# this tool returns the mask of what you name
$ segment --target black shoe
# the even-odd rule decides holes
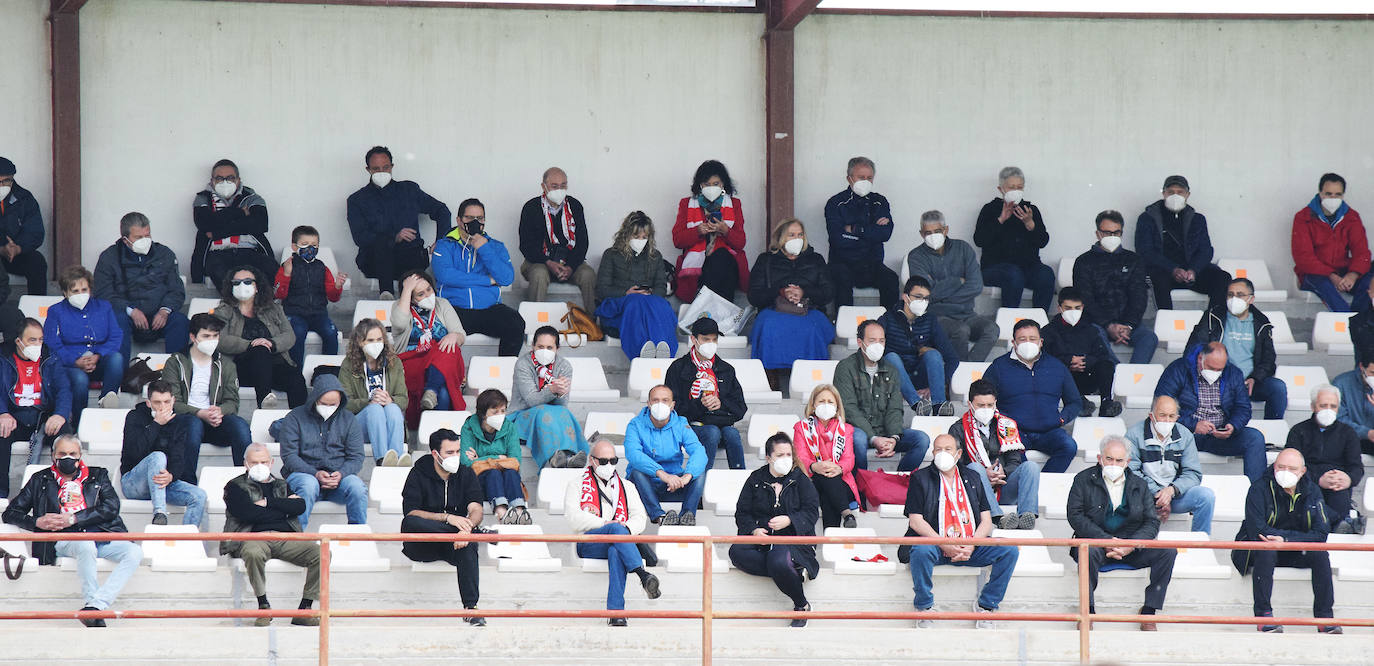
[[[673,524],[684,526],[695,526],[695,513],[683,513],[678,516],[676,522]]]
[[[955,404],[951,401],[946,401],[933,406],[933,414],[940,416],[953,416],[955,413]]]
[[[1258,631],[1264,633],[1283,633],[1283,625],[1260,625],[1256,627]],[[1262,617],[1271,617],[1273,616],[1272,612],[1266,612],[1259,616]]]
[[[464,617],[463,621],[474,627],[485,627],[487,624],[485,617]]]
[[[1099,416],[1109,418],[1119,416],[1123,410],[1123,406],[1119,401],[1111,400],[1105,400],[1099,408]]]
[[[803,628],[807,626],[807,619],[803,618],[792,619],[789,627],[796,628]],[[794,607],[794,611],[810,611],[812,605],[808,604],[803,607]]]
[[[661,596],[660,583],[658,578],[654,575],[650,573],[646,573],[641,579],[641,585],[649,599],[657,599]]]
[[[94,619],[84,619],[80,620],[86,627],[95,628],[103,628],[107,626],[105,620],[100,618],[96,618]],[[100,609],[89,606],[79,609],[83,611],[96,611]]]
[[[1092,417],[1096,411],[1096,405],[1092,402],[1086,399],[1083,399],[1083,404],[1078,415],[1080,418],[1087,417]]]
[[[614,618],[608,618],[608,625],[612,627],[626,627],[628,623],[626,618],[620,617]]]
[[[153,525],[164,526],[168,524],[168,515],[164,513],[156,513],[151,521]]]
[[[1343,628],[1339,625],[1329,625],[1327,626],[1319,626],[1317,629],[1318,633],[1335,635],[1339,635],[1343,634]]]
[[[842,519],[842,527],[851,529],[857,527],[857,522],[855,516],[852,514],[845,514]]]
[[[669,510],[657,518],[654,522],[661,525],[666,526],[679,525],[679,516],[677,512],[673,510]]]
[[[929,398],[922,398],[910,408],[919,416],[929,416],[933,415],[933,404]]]

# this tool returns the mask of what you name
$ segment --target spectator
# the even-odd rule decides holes
[[[141,213],[131,212],[120,219],[121,238],[100,253],[95,269],[94,296],[110,303],[123,336],[120,351],[124,359],[131,359],[131,342],[149,343],[163,337],[166,353],[172,354],[185,349],[188,332],[188,318],[180,312],[185,300],[185,290],[178,268],[177,257],[169,247],[152,241],[149,219]]]
[[[1139,216],[1135,233],[1135,246],[1144,263],[1154,290],[1156,306],[1160,309],[1172,309],[1171,289],[1188,289],[1208,296],[1209,308],[1222,304],[1230,275],[1212,263],[1214,251],[1208,232],[1206,217],[1187,203],[1190,193],[1188,182],[1182,175],[1172,175],[1165,179],[1160,199],[1149,206]]]
[[[7,301],[8,297],[8,274],[23,275],[27,282],[27,293],[31,295],[47,295],[48,265],[40,250],[44,241],[45,232],[40,207],[31,192],[16,183],[15,177],[17,170],[13,162],[0,156],[0,233],[5,237],[0,245],[0,265],[4,270],[0,276],[0,283]]]
[[[218,350],[233,359],[238,377],[242,378],[242,383],[255,389],[258,409],[275,409],[278,403],[273,389],[286,391],[288,405],[292,408],[302,406],[306,397],[306,383],[300,368],[291,360],[288,353],[295,343],[295,335],[281,305],[274,301],[270,291],[258,287],[266,285],[265,276],[252,266],[241,266],[228,272],[221,291],[221,300],[212,314],[226,323],[219,335]]]
[[[237,370],[234,363],[227,362],[218,350],[220,333],[225,325],[223,321],[208,313],[198,313],[190,319],[190,345],[186,351],[173,354],[164,364],[161,378],[170,384],[174,400],[174,410],[179,414],[195,415],[195,419],[190,422],[185,447],[187,482],[195,484],[201,442],[230,447],[232,458],[237,466],[243,464],[245,450],[251,442],[250,426],[238,413],[240,403]]]
[[[124,422],[120,469],[122,494],[128,499],[151,500],[154,512],[152,525],[168,524],[168,504],[186,507],[182,524],[200,527],[203,522],[207,497],[205,491],[186,480],[192,477],[185,452],[189,438],[189,424],[196,416],[175,413],[172,386],[160,378],[147,386],[147,400],[130,411]]]
[[[245,472],[226,483],[224,490],[225,514],[225,532],[302,532],[302,526],[297,518],[305,509],[305,501],[291,491],[286,481],[271,473],[272,457],[266,445],[255,442],[243,453]],[[320,567],[320,552],[318,543],[307,541],[226,541],[221,543],[220,554],[242,559],[253,593],[257,598],[259,611],[271,609],[267,596],[265,568],[268,559],[277,559],[305,568],[306,573],[299,610],[311,609],[319,593]],[[318,617],[293,617],[291,624],[301,626],[318,626],[320,622]],[[258,617],[254,626],[270,626],[271,617]]]
[[[339,301],[345,281],[348,277],[346,273],[335,274],[318,258],[320,233],[312,226],[299,226],[292,230],[292,252],[275,272],[274,297],[279,300],[291,326],[296,340],[290,351],[290,357],[297,367],[303,367],[305,340],[308,332],[315,332],[321,339],[321,350],[324,355],[338,354],[338,330],[328,314],[328,303]]]
[[[572,363],[558,356],[560,334],[551,326],[542,326],[534,332],[530,355],[516,360],[513,375],[512,397],[510,401],[510,417],[524,442],[528,445],[537,469],[551,462],[550,466],[580,468],[586,465],[588,447],[580,425],[567,405],[573,379]]]
[[[883,326],[885,338],[892,344],[885,347],[884,361],[899,371],[897,376],[901,393],[905,401],[913,407],[918,415],[953,416],[955,406],[947,399],[949,382],[958,366],[958,354],[936,315],[930,313],[931,285],[922,277],[913,274],[904,285],[902,304],[883,314],[878,321]]]
[[[854,428],[846,422],[844,406],[834,385],[822,384],[813,389],[809,397],[803,418],[793,426],[793,441],[797,443],[796,464],[812,480],[821,501],[821,516],[824,527],[857,527],[856,514],[860,509],[858,492],[854,474],[855,462],[855,445]]]
[[[591,242],[581,202],[568,194],[568,177],[561,168],[551,167],[543,173],[541,180],[542,194],[526,202],[521,210],[518,229],[520,251],[524,259],[520,272],[528,282],[527,301],[546,302],[549,282],[575,284],[581,292],[583,307],[590,312],[596,308],[597,273],[586,261],[587,250]]]
[[[931,286],[931,312],[938,317],[940,325],[948,334],[960,360],[982,362],[986,360],[999,335],[999,329],[994,319],[977,314],[974,309],[975,298],[982,293],[983,280],[974,249],[966,241],[950,238],[945,216],[938,209],[922,213],[920,225],[922,242],[907,254],[909,275],[923,277]]]
[[[1175,398],[1179,405],[1178,423],[1192,430],[1199,451],[1225,456],[1242,456],[1244,472],[1252,481],[1259,478],[1265,467],[1265,444],[1263,435],[1257,430],[1247,427],[1251,417],[1251,402],[1246,394],[1242,371],[1229,362],[1226,348],[1221,342],[1212,342],[1187,349],[1183,356],[1166,367],[1155,389],[1155,396],[1166,395]]]
[[[0,346],[4,351],[0,358],[0,387],[9,387],[0,391],[0,472],[0,498],[8,498],[10,489],[10,460],[13,442],[30,441],[28,463],[37,464],[43,444],[52,445],[56,436],[72,432],[71,406],[72,402],[68,375],[61,366],[61,360],[44,345],[43,325],[34,319],[25,319],[17,337]]]
[[[696,169],[691,186],[691,196],[681,199],[672,233],[674,245],[685,252],[677,260],[675,295],[684,302],[692,302],[700,287],[706,287],[726,300],[733,301],[736,289],[749,292],[751,279],[745,251],[746,236],[742,204],[735,194],[735,186],[723,164],[715,160],[707,160]]]
[[[795,359],[829,360],[829,342],[835,337],[834,326],[823,312],[833,298],[833,289],[824,259],[808,243],[803,223],[795,218],[784,219],[774,230],[769,250],[756,259],[749,281],[749,302],[760,309],[748,338],[754,358],[761,359],[776,390],[785,383]]]
[[[118,408],[118,396],[127,362],[120,352],[123,337],[109,302],[91,296],[92,274],[80,265],[66,268],[59,276],[59,284],[65,299],[50,306],[44,325],[44,338],[54,354],[60,358],[67,373],[72,395],[73,423],[79,423],[80,417],[89,400],[89,392],[96,382],[100,384],[99,406],[103,408]]]
[[[1244,377],[1244,387],[1251,402],[1265,402],[1265,419],[1281,420],[1288,407],[1288,397],[1286,384],[1276,377],[1276,355],[1273,339],[1273,328],[1267,316],[1254,306],[1254,285],[1248,278],[1235,278],[1227,285],[1227,303],[1210,308],[1193,330],[1188,341],[1188,347],[1218,340],[1225,346],[1229,362],[1239,368]]]
[[[319,500],[338,502],[346,507],[348,524],[366,524],[368,493],[366,484],[359,477],[363,456],[363,432],[356,419],[345,407],[348,399],[338,379],[326,374],[317,379],[306,403],[295,408],[277,424],[274,434],[280,443],[283,460],[282,471],[292,492],[304,499],[305,507],[299,518],[302,526],[307,527],[314,504]]]
[[[1076,473],[1069,491],[1067,513],[1074,538],[1098,539],[1153,540],[1158,536],[1160,520],[1156,512],[1155,500],[1143,476],[1125,473],[1131,461],[1129,442],[1121,436],[1109,435],[1102,442],[1097,465]],[[1094,596],[1100,569],[1109,559],[1131,569],[1150,568],[1149,581],[1146,587],[1144,603],[1137,613],[1141,615],[1154,615],[1163,607],[1178,551],[1170,548],[1139,548],[1128,546],[1107,548],[1094,546],[1088,549],[1088,562],[1079,561],[1079,548],[1070,548],[1070,554],[1079,565],[1088,567],[1089,585],[1089,613],[1095,613]],[[1157,631],[1156,622],[1141,622],[1140,631]]]
[[[1129,457],[1130,470],[1144,479],[1152,497],[1156,515],[1162,525],[1173,513],[1192,513],[1191,531],[1210,534],[1216,494],[1211,489],[1201,485],[1202,473],[1193,433],[1178,423],[1179,413],[1178,401],[1169,396],[1156,396],[1146,420],[1130,426],[1125,436],[1130,446]]]
[[[1085,298],[1077,288],[1070,286],[1059,291],[1059,313],[1043,330],[1045,350],[1068,368],[1081,395],[1096,393],[1101,397],[1100,417],[1115,417],[1122,413],[1122,404],[1113,399],[1113,383],[1117,360],[1109,345],[1107,333],[1092,321],[1083,321]],[[1079,417],[1092,417],[1097,408],[1091,401],[1084,397]]]
[[[406,410],[407,425],[417,425],[420,411],[433,409],[446,410],[461,410],[467,407],[461,390],[466,373],[461,347],[466,339],[465,331],[456,311],[447,299],[438,299],[433,277],[423,271],[413,271],[402,277],[401,293],[390,311],[391,345],[403,365],[407,388],[408,406]]]
[[[449,233],[452,214],[445,204],[426,193],[413,181],[392,181],[393,161],[391,153],[386,146],[373,146],[365,155],[366,170],[369,174],[369,183],[349,196],[347,202],[347,217],[353,240],[359,249],[356,263],[366,276],[377,279],[382,300],[391,300],[396,278],[410,271],[425,270],[430,264],[430,258],[419,230],[418,215],[425,214],[434,221],[436,237],[443,238]]]
[[[978,474],[992,517],[1001,529],[1033,530],[1038,516],[1039,500],[1040,466],[1027,458],[1016,421],[997,412],[997,389],[992,383],[981,379],[971,383],[969,390],[969,408],[963,416],[949,427],[948,433],[959,443],[966,466]],[[1005,514],[1000,505],[1003,498],[1015,501],[1017,511]]]
[[[650,389],[647,406],[628,423],[624,443],[631,481],[642,499],[651,522],[663,525],[695,525],[695,515],[704,487],[704,477],[707,472],[705,451],[684,417],[673,412],[674,404],[673,392],[667,386],[659,385]],[[681,501],[681,512],[661,509],[660,501]]]
[[[1043,467],[1043,472],[1064,473],[1077,454],[1077,446],[1072,437],[1062,428],[1080,414],[1082,399],[1067,367],[1055,358],[1044,353],[1040,327],[1034,320],[1019,320],[1013,327],[1013,350],[1008,354],[994,358],[983,377],[997,388],[1001,413],[1018,423],[1022,442],[1027,449],[1041,451],[1049,456]]]
[[[1348,332],[1353,345],[1357,363],[1374,361],[1374,300],[1370,300],[1363,308],[1350,317],[1348,324]],[[1374,282],[1371,282],[1370,289],[1365,293],[1365,297],[1374,296]]]
[[[1000,170],[998,190],[1000,195],[982,207],[976,222],[974,243],[983,249],[981,261],[983,283],[1001,288],[1001,307],[1019,308],[1025,287],[1031,287],[1033,306],[1048,311],[1054,294],[1055,280],[1053,270],[1041,262],[1039,251],[1048,244],[1049,236],[1039,208],[1024,199],[1025,177],[1020,167],[1008,166]]]
[[[644,505],[632,484],[618,473],[616,466],[619,461],[612,443],[602,440],[592,444],[592,456],[578,480],[567,483],[564,506],[570,529],[575,534],[637,535],[643,533],[647,523]],[[577,556],[586,559],[605,559],[609,571],[606,610],[624,610],[624,589],[628,572],[636,574],[648,598],[657,600],[661,595],[659,579],[647,570],[636,544],[586,542],[576,544]],[[620,617],[607,620],[610,626],[627,627],[627,618]]]
[[[472,468],[485,492],[485,498],[492,504],[497,523],[528,525],[532,522],[527,509],[520,476],[520,442],[516,427],[506,419],[508,402],[501,390],[487,389],[478,396],[475,413],[465,421],[461,429],[462,453],[461,464]]]
[[[741,435],[735,424],[745,417],[748,408],[733,365],[718,356],[719,329],[715,320],[704,316],[691,324],[692,347],[688,354],[673,361],[666,370],[664,381],[674,395],[683,397],[676,405],[676,412],[686,419],[704,448],[707,456],[706,469],[713,469],[717,453],[724,447],[729,469],[745,469],[745,457]]]
[[[923,432],[904,426],[905,403],[900,393],[898,371],[890,362],[885,362],[885,329],[878,321],[866,320],[858,326],[859,351],[837,363],[833,379],[847,422],[853,426],[853,447],[856,466],[860,469],[868,469],[868,449],[871,444],[879,458],[889,458],[902,452],[898,471],[914,470],[921,464],[930,447],[929,437]]]
[[[1312,390],[1312,417],[1291,427],[1285,447],[1296,449],[1303,454],[1308,478],[1318,486],[1329,510],[1331,532],[1341,534],[1363,533],[1363,524],[1352,500],[1353,488],[1359,485],[1364,476],[1364,470],[1358,436],[1350,426],[1337,420],[1337,411],[1341,404],[1341,390],[1331,385],[1321,385]]]
[[[625,219],[616,233],[611,247],[603,253],[597,279],[596,292],[599,303],[594,311],[606,336],[619,337],[621,347],[627,358],[674,358],[677,353],[677,316],[667,298],[666,262],[655,246],[653,222],[641,211],[632,211]]]
[[[1331,517],[1319,488],[1308,476],[1304,458],[1298,449],[1286,448],[1279,453],[1272,467],[1265,470],[1261,477],[1253,482],[1247,494],[1244,520],[1234,540],[1239,541],[1289,542],[1327,542]],[[1310,569],[1313,594],[1313,615],[1317,618],[1333,618],[1334,595],[1329,554],[1325,551],[1232,550],[1232,561],[1241,575],[1252,574],[1253,613],[1257,617],[1273,617],[1271,602],[1275,566]],[[1343,629],[1338,625],[1318,626],[1318,633],[1343,634]],[[1258,632],[1282,633],[1283,625],[1258,625]]]
[[[347,353],[337,374],[345,392],[347,409],[356,416],[367,442],[371,444],[377,466],[411,466],[411,459],[406,443],[405,413],[408,402],[404,369],[398,357],[386,343],[386,330],[378,319],[365,318],[356,325],[351,333]]]
[[[817,491],[808,478],[796,464],[792,445],[785,433],[774,433],[765,443],[766,464],[751,473],[741,489],[734,516],[738,534],[742,536],[815,536],[814,526],[820,510]],[[806,578],[814,580],[820,571],[813,544],[742,544],[730,545],[729,558],[736,568],[750,575],[770,577],[781,592],[793,602],[793,611],[810,611],[811,607],[803,591]],[[807,619],[793,619],[789,626],[796,628],[806,627]]]
[[[266,237],[268,229],[268,213],[265,200],[251,188],[242,185],[238,168],[232,160],[222,159],[214,164],[209,185],[196,195],[193,204],[193,218],[197,231],[190,269],[192,282],[202,283],[207,275],[211,279],[216,290],[222,291],[224,279],[230,269],[237,266],[250,266],[264,275],[274,274],[277,264],[272,247]]]
[[[1150,364],[1159,340],[1150,327],[1141,327],[1148,300],[1147,272],[1139,254],[1121,247],[1125,221],[1117,210],[1104,210],[1096,216],[1097,241],[1088,251],[1078,256],[1073,267],[1072,284],[1083,296],[1084,314],[1090,322],[1104,329],[1110,343],[1131,346],[1133,350],[1130,362],[1134,364]]]
[[[1341,392],[1341,402],[1337,419],[1348,425],[1353,429],[1360,441],[1362,453],[1366,455],[1374,455],[1374,359],[1357,361],[1355,369],[1338,375],[1332,382]]]
[[[465,332],[487,335],[499,339],[499,353],[503,356],[518,356],[525,334],[525,322],[518,312],[501,302],[500,288],[512,284],[514,272],[508,252],[503,244],[485,234],[485,207],[477,199],[466,199],[459,207],[459,226],[436,243],[433,252],[434,276],[439,286],[439,296],[448,300],[453,305]]]
[[[59,435],[53,445],[53,465],[36,472],[3,511],[3,521],[31,532],[115,533],[128,531],[119,515],[120,501],[104,468],[87,466],[82,460],[81,442],[74,434]],[[32,543],[32,553],[39,565],[53,565],[58,557],[75,558],[85,600],[82,611],[101,611],[113,604],[122,589],[141,564],[143,553],[138,543],[130,541],[75,541],[37,542]],[[102,586],[97,580],[97,558],[113,562],[115,566]],[[81,619],[87,627],[106,627],[105,621],[99,618]]]
[[[407,476],[402,492],[403,502],[402,533],[468,534],[487,531],[480,528],[483,515],[483,493],[471,468],[462,465],[462,447],[459,435],[448,429],[442,428],[431,434],[429,441],[430,453],[418,459]],[[457,541],[450,542],[405,542],[401,551],[410,560],[420,562],[444,561],[456,567],[460,599],[465,609],[476,609],[479,599],[478,543]],[[464,622],[477,627],[487,626],[484,616],[464,617]]]
[[[1374,273],[1370,271],[1371,255],[1366,233],[1360,215],[1344,201],[1346,183],[1344,178],[1334,173],[1325,173],[1319,179],[1319,190],[1307,206],[1296,213],[1293,222],[1291,248],[1300,289],[1318,294],[1331,312],[1358,312],[1369,308],[1368,292]],[[1344,294],[1349,294],[1354,301],[1347,303]]]
[[[829,199],[824,208],[830,248],[829,265],[834,286],[836,307],[852,305],[854,287],[878,288],[882,307],[893,307],[899,300],[897,274],[884,264],[883,244],[891,239],[894,227],[889,202],[883,195],[872,192],[876,165],[868,158],[860,156],[849,159],[846,172],[847,187]]]

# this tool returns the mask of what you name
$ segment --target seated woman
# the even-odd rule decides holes
[[[750,474],[743,487],[736,506],[735,519],[738,535],[769,536],[814,536],[819,507],[817,491],[809,479],[794,462],[794,448],[786,433],[775,433],[765,443],[766,464]],[[813,544],[781,545],[735,544],[729,548],[729,558],[735,567],[746,574],[771,577],[779,589],[793,601],[795,611],[810,611],[811,607],[804,594],[804,575],[814,580],[820,571]],[[805,627],[807,622],[804,618],[791,621],[791,627]]]
[[[794,438],[798,467],[812,479],[820,498],[823,527],[857,527],[855,514],[859,509],[857,486],[854,477],[854,437],[853,426],[847,423],[838,390],[830,384],[822,384],[812,391],[803,419],[794,426]]]
[[[43,327],[43,339],[58,358],[68,376],[72,398],[72,424],[78,424],[82,412],[89,402],[89,392],[94,380],[101,383],[99,405],[103,408],[119,407],[118,395],[126,367],[126,361],[120,351],[123,335],[109,302],[91,296],[92,274],[81,265],[66,268],[58,277],[64,300],[50,306]]]
[[[339,371],[339,378],[347,398],[346,408],[357,416],[378,466],[411,466],[411,458],[406,445],[405,409],[408,403],[405,374],[400,358],[387,346],[385,329],[378,319],[367,318],[360,321],[351,332],[347,349]]]
[[[653,222],[641,211],[634,211],[625,218],[610,247],[603,254],[597,278],[596,292],[599,304],[595,312],[605,333],[620,339],[622,349],[628,358],[674,358],[677,352],[677,318],[672,306],[667,300],[667,278],[662,255],[655,247]]]
[[[472,468],[481,484],[487,499],[493,505],[498,524],[531,525],[531,518],[527,510],[520,474],[520,443],[517,429],[514,424],[506,419],[508,400],[502,392],[496,389],[487,389],[477,397],[475,413],[465,421],[461,429],[461,464]]]
[[[674,246],[685,251],[677,260],[677,283],[675,295],[684,302],[692,302],[700,287],[707,287],[726,300],[733,300],[736,290],[748,290],[750,277],[745,250],[746,237],[742,204],[735,195],[735,188],[725,166],[717,160],[707,160],[697,168],[691,187],[691,196],[681,199],[672,233]]]
[[[434,280],[426,271],[413,271],[402,277],[400,294],[390,311],[391,345],[403,365],[408,399],[406,418],[408,427],[416,427],[421,410],[464,410],[466,405],[461,389],[465,373],[465,366],[460,347],[465,342],[465,331],[453,307],[448,300],[437,297]]]
[[[566,405],[571,387],[572,367],[568,361],[557,356],[560,336],[554,327],[544,326],[535,331],[530,354],[517,358],[513,373],[513,392],[510,404],[510,415],[520,433],[520,439],[528,445],[537,468],[546,466],[580,468],[586,465],[588,447],[580,425]]]
[[[212,313],[226,323],[220,334],[218,351],[234,360],[241,386],[254,387],[258,408],[274,410],[278,404],[273,389],[286,391],[288,407],[295,408],[305,403],[307,392],[306,383],[300,369],[288,357],[295,340],[294,332],[281,306],[273,300],[270,284],[256,268],[247,265],[230,270],[223,281],[222,300]]]
[[[829,360],[829,345],[835,336],[835,327],[822,311],[833,298],[834,292],[829,271],[822,256],[809,246],[803,223],[795,218],[785,219],[774,231],[768,252],[761,254],[755,262],[750,279],[749,300],[759,311],[749,336],[753,357],[762,361],[775,391],[785,384],[794,360]]]

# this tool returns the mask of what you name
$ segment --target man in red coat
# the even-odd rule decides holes
[[[1359,214],[1344,202],[1345,179],[1336,173],[1325,173],[1319,181],[1319,191],[1309,204],[1295,215],[1292,230],[1292,253],[1301,290],[1315,292],[1332,312],[1358,312],[1370,307],[1368,292],[1371,277],[1371,255],[1365,229]],[[1346,294],[1350,294],[1354,302],[1347,303]]]

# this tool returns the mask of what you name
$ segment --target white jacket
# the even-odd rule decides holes
[[[619,490],[616,484],[624,484],[628,513],[626,524],[631,535],[638,535],[644,531],[647,521],[647,515],[640,497],[634,485],[617,473],[609,483],[603,483],[598,476],[593,478],[605,495],[601,502],[601,516],[582,509],[580,505],[581,485],[581,475],[568,483],[565,493],[565,515],[573,533],[580,534],[602,527],[613,521],[615,507],[606,501],[614,502],[618,496]]]

